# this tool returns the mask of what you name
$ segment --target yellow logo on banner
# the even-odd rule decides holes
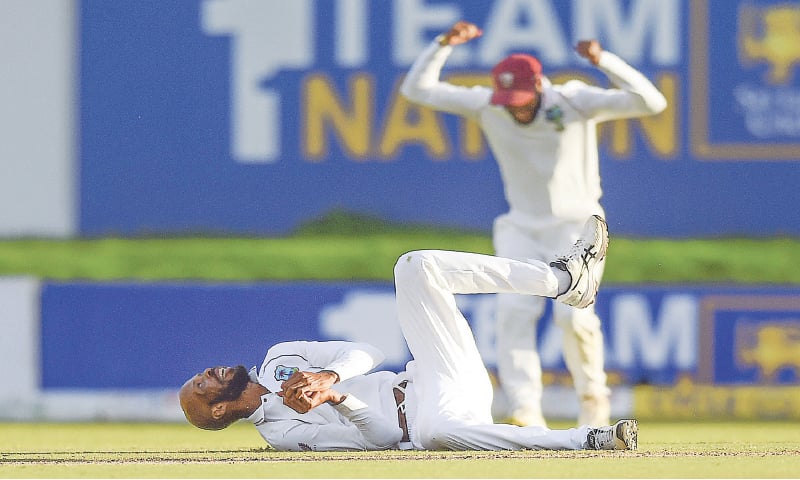
[[[782,4],[761,9],[751,6],[744,6],[740,12],[740,55],[745,62],[755,62],[764,61],[770,63],[770,69],[767,75],[767,81],[772,84],[787,84],[791,82],[794,67],[800,60],[800,5]]]
[[[794,369],[798,376],[800,376],[800,322],[771,322],[767,323],[755,323],[739,325],[736,330],[737,360],[740,365],[747,367],[756,366],[760,370],[761,380],[768,382],[776,382],[778,373],[785,369]]]
[[[732,385],[728,386],[701,384],[695,383],[689,376],[681,378],[674,386],[641,385],[633,387],[634,402],[633,413],[635,417],[643,419],[793,419],[800,419],[800,387],[795,386]]]

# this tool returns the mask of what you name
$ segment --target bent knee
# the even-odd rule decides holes
[[[593,308],[579,309],[560,304],[554,304],[553,319],[554,323],[563,329],[576,331],[587,330],[595,330],[600,328],[601,321]]]
[[[413,251],[410,251],[400,256],[394,266],[394,275],[395,279],[399,279],[417,276],[423,272],[423,263],[426,259],[430,259],[433,255],[430,250],[417,250]]]

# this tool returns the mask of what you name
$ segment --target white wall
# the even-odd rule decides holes
[[[4,371],[2,386],[0,390],[0,411],[13,411],[11,419],[25,412],[30,401],[38,395],[40,380],[40,284],[38,280],[28,277],[0,277],[0,342],[0,364]]]
[[[1,0],[0,5],[0,114],[0,237],[30,236],[69,237],[76,233],[76,188],[78,175],[76,158],[77,132],[77,80],[76,0]]]

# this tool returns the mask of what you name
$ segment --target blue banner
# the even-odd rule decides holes
[[[601,168],[609,226],[616,234],[665,237],[800,234],[797,186],[800,180],[800,92],[798,74],[800,31],[782,18],[800,18],[800,2],[711,0],[660,2],[646,0],[574,1],[291,0],[114,1],[83,0],[80,5],[80,233],[84,236],[162,234],[283,234],[336,208],[380,216],[388,220],[489,230],[493,218],[507,209],[497,168],[475,125],[409,105],[396,90],[413,59],[433,37],[463,17],[483,27],[484,37],[456,49],[443,75],[461,83],[487,82],[490,67],[509,52],[524,51],[538,55],[554,82],[574,75],[604,86],[608,80],[571,51],[578,39],[595,37],[652,79],[670,101],[666,113],[648,119],[609,123],[601,128]]]
[[[220,365],[260,365],[266,350],[275,343],[293,340],[344,340],[368,342],[380,348],[387,356],[383,369],[402,370],[410,357],[396,317],[393,285],[389,283],[264,283],[255,285],[152,283],[46,283],[41,290],[41,385],[43,389],[132,389],[171,388],[181,385],[189,376],[205,368]],[[800,291],[795,288],[722,288],[604,287],[597,298],[598,313],[603,320],[606,351],[606,366],[613,384],[673,385],[683,377],[705,384],[794,385],[800,380]],[[457,303],[473,329],[478,347],[489,369],[495,368],[494,295],[460,295]],[[567,376],[562,357],[561,330],[550,320],[550,306],[538,326],[539,355],[547,375]]]

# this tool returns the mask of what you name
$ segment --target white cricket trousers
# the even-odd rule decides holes
[[[530,263],[480,254],[446,251],[426,250],[406,253],[399,258],[394,270],[398,320],[413,358],[408,373],[413,386],[412,401],[407,407],[411,440],[415,448],[430,450],[507,450],[534,449],[583,449],[589,428],[585,426],[564,430],[551,430],[540,426],[521,427],[504,424],[493,424],[491,409],[493,392],[491,383],[467,321],[457,307],[454,294],[496,293],[500,292],[555,297],[558,290],[558,282],[549,265],[536,261]]]
[[[545,310],[548,299],[537,297],[501,294],[497,296],[496,326],[497,359],[498,377],[509,404],[509,414],[523,421],[542,420],[542,372],[536,337],[537,324]],[[563,354],[566,365],[573,379],[578,399],[588,396],[607,397],[610,392],[604,367],[604,342],[600,319],[596,313],[594,304],[581,310],[558,302],[553,302],[552,320],[563,332]],[[496,255],[513,259],[548,261],[563,252],[564,245],[573,245],[582,233],[584,221],[562,222],[548,229],[535,228],[525,215],[509,213],[495,219],[493,234]]]

